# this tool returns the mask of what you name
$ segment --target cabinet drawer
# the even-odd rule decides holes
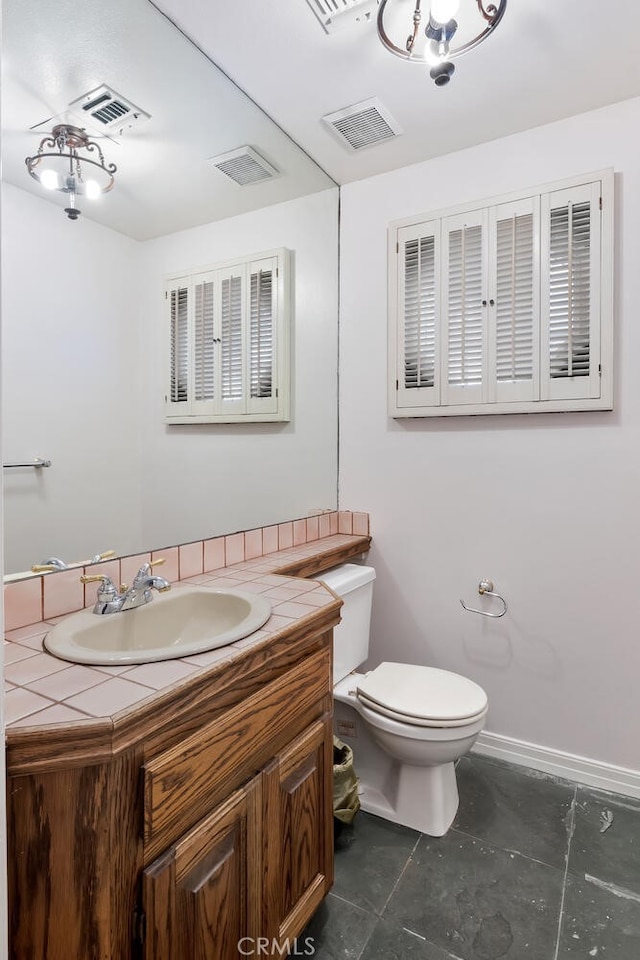
[[[331,652],[325,649],[307,658],[300,664],[144,766],[144,859],[146,864],[205,815],[217,802],[243,783],[308,724],[323,713],[322,700],[331,690]]]

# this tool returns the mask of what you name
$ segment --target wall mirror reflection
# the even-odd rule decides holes
[[[338,191],[333,181],[148,0],[110,0],[108,11],[96,0],[62,0],[58,4],[3,2],[2,185],[3,461],[10,465],[46,458],[52,466],[4,469],[5,574],[14,574],[55,555],[67,562],[86,560],[110,549],[121,555],[281,521],[336,506],[337,232]],[[166,353],[162,291],[165,276],[282,247],[292,254],[291,417],[286,423],[167,425],[164,420]],[[24,162],[60,126],[84,129],[116,170],[112,190],[95,198],[48,188],[29,174]],[[262,160],[269,175],[254,177],[252,165]],[[64,213],[70,206],[82,210],[76,218]]]

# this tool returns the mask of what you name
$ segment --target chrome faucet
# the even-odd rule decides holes
[[[118,589],[109,576],[101,575],[87,575],[80,577],[82,583],[98,582],[102,585],[98,587],[96,602],[93,608],[93,613],[103,615],[123,612],[147,604],[153,599],[152,589],[162,593],[171,589],[171,584],[163,578],[152,574],[152,566],[164,563],[164,558],[160,558],[154,561],[143,564],[136,575],[130,589],[125,584]]]
[[[65,570],[72,566],[79,566],[83,563],[68,563],[57,557],[51,557],[44,560],[40,563],[32,566],[31,572],[36,573],[42,573],[51,572],[57,570]],[[85,564],[95,564],[100,562],[115,555],[115,550],[111,549],[95,555],[88,561],[84,561]]]

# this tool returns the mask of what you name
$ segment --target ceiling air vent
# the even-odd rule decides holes
[[[262,182],[278,176],[278,171],[253,149],[249,146],[245,146],[206,160],[210,164],[241,186]]]
[[[81,126],[91,125],[108,133],[120,134],[142,121],[150,119],[150,115],[106,85],[102,85],[74,101],[69,105],[71,110],[78,116],[82,118]]]
[[[394,138],[403,132],[398,124],[377,98],[372,98],[325,116],[322,119],[340,140],[342,144],[353,150],[360,150]]]
[[[366,23],[373,19],[379,0],[306,0],[327,33],[331,32],[355,22]]]

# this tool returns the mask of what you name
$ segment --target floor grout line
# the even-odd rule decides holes
[[[379,917],[382,917],[402,878],[415,851],[423,835],[420,834],[411,850],[403,867],[393,887],[380,912]]]
[[[573,799],[571,805],[565,868],[563,882],[558,924],[558,930],[556,942],[556,947],[554,955],[554,960],[558,960],[564,915],[564,907],[566,892],[567,880],[569,869],[569,863],[572,839],[575,828],[575,822],[577,799],[577,786],[575,786]]]

